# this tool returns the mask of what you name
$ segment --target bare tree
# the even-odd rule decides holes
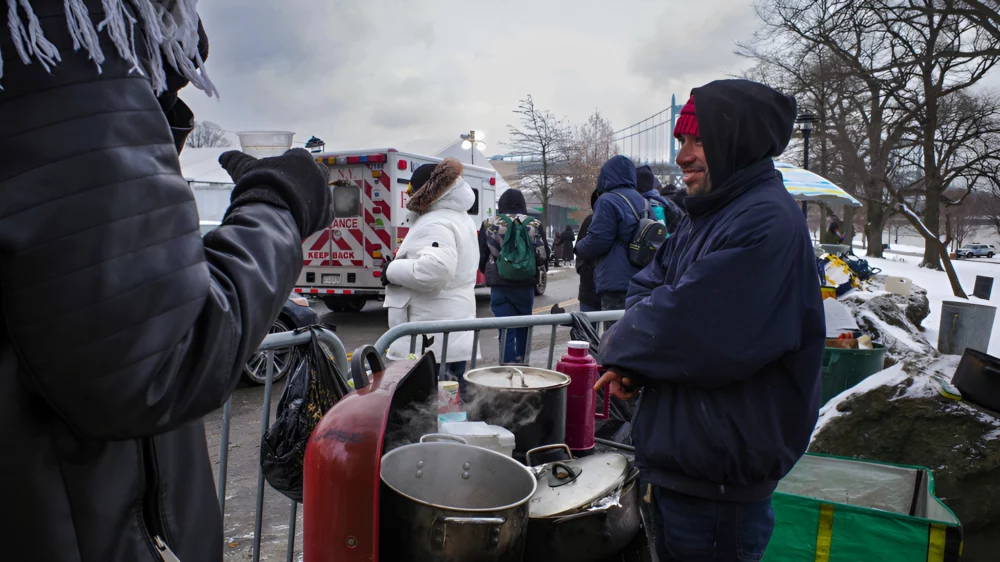
[[[910,72],[909,87],[893,91],[901,103],[913,109],[914,140],[919,148],[919,164],[924,174],[923,183],[925,202],[922,222],[937,239],[941,234],[942,195],[950,186],[947,176],[957,169],[967,167],[965,144],[985,134],[983,113],[996,113],[996,103],[979,104],[984,111],[974,107],[976,99],[962,95],[964,91],[978,83],[1000,60],[1000,56],[981,54],[1000,44],[1000,39],[995,38],[975,23],[937,0],[882,0],[873,3],[871,14],[888,34],[895,48],[893,64]],[[926,244],[922,265],[940,269],[937,244]],[[956,134],[950,135],[941,130],[950,125]]]
[[[964,245],[978,231],[979,225],[977,221],[979,215],[967,199],[965,204],[950,206],[946,206],[942,211],[945,218],[946,232],[945,238],[946,244],[951,246],[952,251]]]
[[[196,122],[193,130],[187,139],[186,145],[191,148],[226,147],[232,146],[231,142],[226,136],[226,132],[216,123],[209,121],[203,121],[201,122]]]
[[[883,252],[882,233],[891,214],[891,197],[886,184],[893,166],[893,153],[899,146],[910,123],[910,110],[902,106],[892,95],[893,90],[906,86],[910,75],[892,64],[894,53],[891,37],[867,11],[872,0],[766,0],[756,8],[765,25],[750,44],[741,46],[741,53],[794,76],[793,88],[823,111],[822,123],[828,143],[819,143],[819,149],[830,151],[825,158],[831,178],[847,188],[864,203],[866,211],[864,227],[868,256],[881,257]]]
[[[560,172],[565,172],[570,135],[570,129],[563,119],[557,117],[550,111],[537,107],[529,93],[513,112],[519,116],[519,125],[508,125],[510,140],[507,144],[520,159],[519,169],[523,167],[521,186],[528,191],[537,194],[543,206],[543,226],[547,227],[550,200],[556,192],[557,187],[565,184],[565,174],[559,175]]]
[[[617,145],[612,141],[614,131],[610,122],[596,109],[585,123],[575,129],[568,151],[567,173],[574,180],[563,188],[563,193],[579,208],[584,209],[589,208],[591,192],[596,188],[597,179],[602,165],[611,157],[618,153]]]

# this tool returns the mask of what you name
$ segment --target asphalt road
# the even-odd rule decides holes
[[[224,524],[226,561],[240,561],[252,559],[259,448],[265,388],[242,386],[233,394]],[[290,520],[290,501],[265,484],[264,505],[262,512],[262,537],[261,560],[285,560]],[[337,333],[349,352],[363,345],[374,343],[387,329],[387,319],[380,302],[372,302],[360,313],[339,313],[334,317]],[[559,304],[573,311],[577,306],[578,277],[572,269],[566,268],[552,272],[545,295],[536,298],[534,313],[547,314],[552,305]],[[207,416],[205,422],[210,454],[218,479],[222,410]],[[531,365],[546,366],[551,329],[537,329],[533,332]],[[479,365],[497,364],[499,334],[484,332],[480,337],[483,358]],[[477,290],[478,317],[491,317],[488,290]],[[295,521],[296,549],[292,560],[301,560],[302,520],[300,507]],[[269,420],[273,421],[275,408],[283,386],[283,380],[273,385]],[[558,328],[556,356],[569,338],[567,328]],[[312,305],[320,315],[329,312],[320,301]]]

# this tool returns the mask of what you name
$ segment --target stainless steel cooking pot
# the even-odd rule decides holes
[[[430,442],[431,436],[425,436],[420,443],[402,446],[386,454],[381,462],[381,479],[384,486],[380,508],[380,536],[390,533],[396,540],[382,542],[380,559],[449,562],[489,561],[518,562],[522,560],[527,531],[528,503],[536,488],[536,478],[526,467],[509,457],[493,451],[455,442]],[[456,440],[455,436],[434,437]]]
[[[523,462],[527,451],[541,446],[565,443],[565,432],[567,389],[572,379],[567,375],[554,371],[526,366],[512,366],[507,365],[471,370],[464,375],[469,391],[467,408],[469,419],[503,427],[515,434],[514,458]]]
[[[529,523],[525,562],[594,562],[604,560],[618,553],[632,541],[641,528],[637,482],[638,470],[629,468],[627,458],[617,453],[599,454],[572,460],[568,447],[564,445],[566,456],[571,460],[549,463],[535,468],[538,485],[529,504]],[[551,447],[544,447],[528,452],[528,457],[537,454]]]

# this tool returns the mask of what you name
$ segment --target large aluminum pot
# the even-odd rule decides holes
[[[571,381],[570,377],[560,372],[526,366],[507,365],[471,370],[464,375],[469,391],[467,408],[469,419],[503,427],[515,434],[514,458],[523,462],[527,451],[541,446],[565,443],[567,388]]]
[[[619,454],[609,453],[547,464],[535,469],[539,483],[529,506],[529,528],[524,562],[598,562],[616,555],[630,543],[639,532],[641,524],[639,508],[637,470],[629,467],[627,459]],[[542,451],[538,449],[529,452],[529,457]],[[571,451],[563,444],[567,457]]]
[[[386,454],[381,462],[382,497],[380,510],[380,546],[380,559],[385,560],[456,562],[476,562],[481,561],[520,562],[523,556],[528,523],[528,501],[536,490],[536,478],[527,468],[511,458],[493,451],[455,442],[426,442],[426,435],[420,443],[402,446]]]

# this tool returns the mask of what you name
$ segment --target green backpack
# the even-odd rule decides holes
[[[498,215],[508,226],[499,254],[496,260],[497,273],[503,279],[509,281],[522,281],[536,277],[536,257],[535,248],[529,232],[523,223],[517,219],[512,220],[505,215]]]

